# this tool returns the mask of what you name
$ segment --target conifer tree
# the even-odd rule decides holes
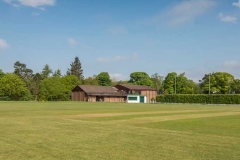
[[[83,81],[84,80],[83,71],[80,60],[79,61],[79,57],[76,56],[74,62],[73,61],[70,65],[70,69],[68,69],[67,74],[68,75],[74,75],[81,81]]]

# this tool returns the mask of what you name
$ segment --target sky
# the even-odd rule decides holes
[[[118,80],[127,80],[132,72],[147,72],[150,76],[155,73],[165,76],[171,72],[181,73],[185,72],[187,77],[197,82],[206,74],[213,72],[228,72],[232,74],[237,78],[240,78],[240,0],[152,0],[148,1],[144,0],[131,1],[127,0],[26,0],[0,0],[0,68],[5,72],[14,72],[13,64],[17,61],[24,63],[35,72],[40,72],[45,64],[49,64],[52,70],[60,69],[64,75],[77,55],[81,62],[85,77],[95,75],[101,72],[108,72],[113,79]]]

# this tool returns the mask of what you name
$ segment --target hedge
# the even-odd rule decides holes
[[[217,94],[215,95],[195,94],[188,95],[186,94],[180,94],[178,95],[158,95],[156,99],[157,102],[166,103],[190,103],[207,104],[240,104],[240,94],[224,95]]]

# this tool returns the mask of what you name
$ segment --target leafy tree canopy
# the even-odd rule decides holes
[[[81,83],[81,81],[79,81],[79,79],[74,75],[67,75],[61,78],[60,79],[61,83],[65,85],[66,89],[70,92],[68,93],[71,93],[71,90],[78,85],[82,84]]]
[[[149,76],[146,72],[133,72],[132,74],[131,72],[129,84],[130,83],[137,85],[140,85],[149,86],[153,87],[154,85]]]
[[[153,87],[159,91],[163,88],[163,81],[164,77],[159,75],[160,74],[156,73],[152,75],[151,78],[151,79],[153,83]]]
[[[0,80],[0,94],[1,92],[2,96],[6,96],[10,98],[10,100],[30,100],[31,98],[31,96],[25,83],[18,75],[14,74],[6,73]]]
[[[177,73],[173,72],[169,73],[168,74],[165,78],[164,83],[164,92],[167,92],[169,94],[174,94],[175,92],[175,78],[177,77]]]
[[[210,79],[210,88],[211,93],[226,94],[231,93],[232,91],[231,87],[234,83],[234,76],[229,73],[225,72],[214,72],[211,74],[206,74],[202,79],[200,82],[201,87],[203,91],[203,93],[208,93],[209,91],[209,77]]]
[[[112,83],[109,75],[108,72],[101,72],[96,78],[99,85],[102,86],[111,86],[111,82]]]
[[[98,83],[97,76],[95,75],[91,76],[93,77],[88,77],[84,79],[83,84],[86,85],[98,85]]]
[[[0,69],[0,78],[4,76],[4,72]]]
[[[65,85],[61,82],[60,78],[54,77],[49,77],[51,78],[47,78],[41,81],[40,88],[40,100],[49,101],[59,101],[70,100],[69,92]]]

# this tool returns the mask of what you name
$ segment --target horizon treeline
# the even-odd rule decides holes
[[[234,78],[234,76],[226,72],[214,72],[210,74],[205,74],[201,80],[197,83],[186,77],[185,73],[178,74],[175,72],[168,73],[167,77],[161,76],[158,72],[150,76],[145,72],[134,72],[130,74],[129,80],[125,81],[119,81],[111,79],[108,72],[102,72],[97,75],[95,75],[85,78],[83,75],[83,69],[79,58],[76,56],[73,62],[70,63],[70,68],[68,68],[66,74],[63,75],[59,69],[53,71],[47,63],[40,72],[34,73],[32,69],[28,68],[27,65],[18,61],[14,63],[14,73],[5,73],[0,68],[0,100],[7,100],[26,101],[30,100],[41,101],[67,101],[71,100],[71,90],[76,86],[81,84],[88,85],[113,86],[120,84],[130,84],[150,86],[156,89],[159,94],[240,94],[240,80]]]

